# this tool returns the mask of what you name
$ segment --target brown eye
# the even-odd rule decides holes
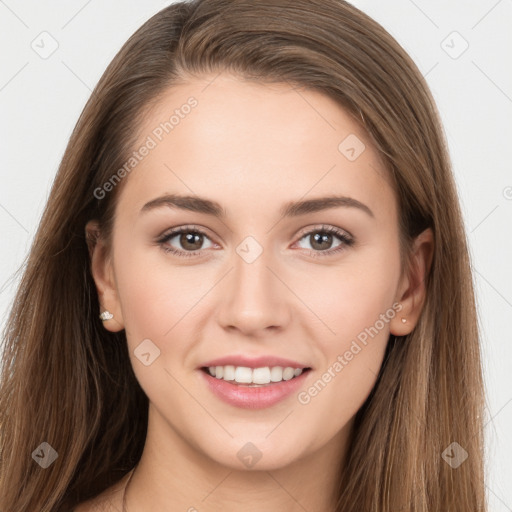
[[[183,227],[171,231],[163,236],[158,242],[165,251],[181,256],[193,256],[205,249],[213,246],[208,236],[204,233],[196,228],[191,228]],[[205,247],[204,245],[206,241],[209,241],[210,245]]]
[[[192,251],[201,249],[204,240],[204,236],[200,233],[183,233],[179,235],[179,241],[182,247],[186,250],[190,250]]]
[[[308,231],[300,238],[299,243],[304,240],[309,243],[310,247],[304,247],[305,249],[309,249],[310,254],[314,256],[328,256],[337,253],[354,244],[354,238],[344,231],[334,227],[327,226]]]
[[[325,250],[329,249],[333,241],[333,235],[325,233],[318,234],[320,233],[316,233],[312,235],[309,235],[310,239],[310,243],[312,248],[318,250]]]

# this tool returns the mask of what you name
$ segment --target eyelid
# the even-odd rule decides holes
[[[302,229],[296,236],[300,239],[309,234],[313,232],[321,231],[339,235],[344,234],[349,238],[353,240],[354,236],[350,232],[345,229],[326,224],[319,224],[311,226]]]
[[[203,235],[211,239],[217,237],[210,234],[210,230],[201,226],[193,224],[188,224],[166,229],[164,232],[157,236],[156,241],[158,242],[183,232],[195,232]]]

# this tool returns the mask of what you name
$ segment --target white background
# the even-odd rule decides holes
[[[512,133],[512,0],[451,1],[401,0],[374,1],[354,0],[354,4],[382,24],[410,54],[426,77],[441,112],[460,195],[472,254],[482,336],[488,408],[486,425],[488,482],[487,489],[491,511],[512,511],[512,341],[510,334],[512,315],[512,173],[511,169]],[[119,1],[103,2],[98,0],[46,1],[0,0],[0,234],[0,321],[2,327],[18,281],[15,275],[29,249],[53,180],[70,134],[88,97],[107,65],[130,35],[149,17],[170,2],[156,1]],[[54,38],[59,48],[44,60],[32,47],[39,45],[39,52],[49,51]],[[45,31],[52,35],[39,35]]]

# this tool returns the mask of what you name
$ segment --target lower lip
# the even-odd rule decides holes
[[[305,371],[299,376],[286,381],[282,381],[278,383],[273,383],[259,387],[250,387],[246,385],[233,384],[227,381],[213,377],[208,373],[203,370],[199,370],[210,389],[215,395],[225,402],[236,407],[248,409],[261,409],[270,407],[287,398],[299,389],[310,372],[310,370]]]

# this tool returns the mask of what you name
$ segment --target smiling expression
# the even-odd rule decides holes
[[[139,127],[139,148],[149,137],[155,143],[122,184],[116,208],[111,259],[105,263],[111,280],[101,289],[101,304],[113,312],[116,322],[105,323],[112,331],[125,328],[134,371],[151,404],[150,417],[154,432],[172,431],[196,450],[221,464],[240,468],[239,450],[250,442],[263,454],[257,468],[278,468],[344,438],[355,415],[373,388],[395,320],[386,321],[359,351],[352,350],[353,342],[399,300],[402,287],[397,202],[386,172],[367,134],[337,102],[316,91],[294,89],[286,84],[262,85],[223,73],[212,81],[213,77],[196,78],[167,90]],[[295,379],[251,388],[206,375],[208,363],[226,357],[218,366],[278,367],[270,358],[282,358],[308,369]],[[298,400],[349,350],[353,355],[306,404]],[[192,97],[198,101],[167,133],[157,128]],[[154,357],[151,364],[143,364],[136,353],[143,340],[147,360]],[[239,402],[230,401],[214,390],[234,390]],[[278,399],[265,401],[271,393],[279,393]]]

